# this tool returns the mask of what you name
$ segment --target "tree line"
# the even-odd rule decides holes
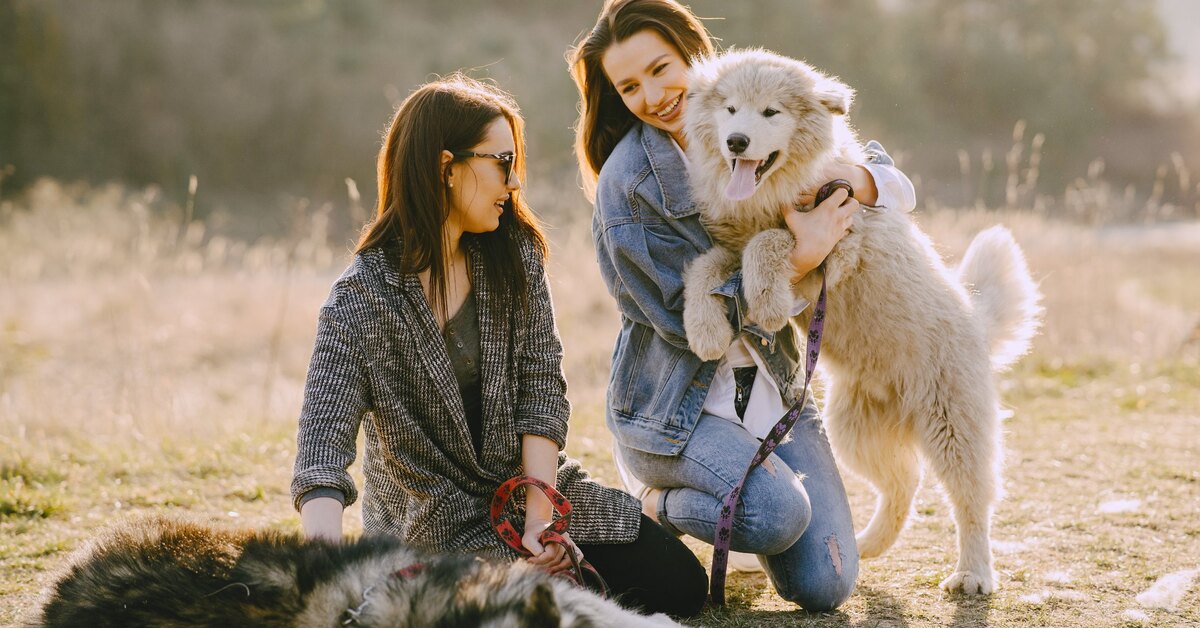
[[[568,189],[575,176],[571,146],[576,97],[566,72],[565,49],[592,25],[601,2],[434,0],[332,2],[320,0],[0,0],[0,166],[15,166],[3,189],[6,195],[40,177],[159,185],[181,195],[191,175],[199,178],[205,199],[197,211],[223,204],[247,212],[272,212],[281,198],[344,199],[346,177],[358,181],[368,207],[373,190],[375,152],[390,112],[413,87],[431,77],[467,67],[476,76],[493,78],[516,95],[529,122],[531,170],[535,179]],[[1196,113],[1162,98],[1171,91],[1170,60],[1157,4],[1135,0],[828,0],[693,1],[691,5],[724,47],[762,46],[806,60],[851,84],[858,94],[851,115],[864,136],[882,140],[927,194],[944,203],[1004,204],[1005,186],[976,182],[978,172],[1010,155],[1018,125],[1026,171],[1037,135],[1036,189],[1057,195],[1100,157],[1116,184],[1150,185],[1157,167],[1174,154],[1192,164],[1200,157]]]

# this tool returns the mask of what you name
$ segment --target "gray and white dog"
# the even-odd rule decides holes
[[[1001,490],[1001,414],[993,373],[1010,365],[1026,351],[1039,325],[1040,297],[1020,250],[1007,230],[998,226],[977,234],[956,271],[948,268],[927,237],[905,213],[863,211],[820,268],[791,290],[789,254],[795,242],[779,211],[819,184],[824,167],[834,161],[861,165],[864,153],[846,118],[853,92],[847,86],[801,62],[761,50],[738,50],[693,63],[685,119],[693,194],[715,246],[686,269],[684,326],[691,349],[703,359],[719,359],[733,339],[723,300],[712,293],[734,269],[742,268],[748,319],[773,332],[787,325],[795,295],[816,303],[822,279],[827,282],[828,299],[821,358],[828,381],[825,424],[839,461],[874,484],[878,497],[875,514],[857,539],[860,556],[877,557],[895,542],[907,519],[922,473],[922,457],[933,469],[949,497],[958,531],[959,560],[954,572],[941,583],[945,590],[987,594],[996,586],[989,540],[991,512]],[[814,311],[810,306],[794,321],[805,329]]]
[[[45,626],[222,626],[301,627],[364,626],[449,627],[478,626],[499,628],[536,627],[663,627],[679,625],[664,615],[646,616],[634,613],[577,586],[522,563],[500,564],[466,556],[432,556],[417,552],[391,537],[369,537],[341,543],[308,542],[296,534],[221,530],[185,522],[157,519],[116,529],[88,546],[52,587],[43,606],[41,621]]]

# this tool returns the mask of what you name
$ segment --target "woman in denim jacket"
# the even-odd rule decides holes
[[[737,272],[717,292],[726,298],[735,340],[722,359],[705,362],[690,352],[682,323],[684,267],[712,245],[690,196],[683,129],[689,59],[714,52],[709,35],[693,14],[673,0],[608,0],[594,29],[571,51],[571,73],[581,94],[576,151],[587,194],[594,201],[593,234],[602,275],[622,314],[607,398],[607,424],[615,436],[618,467],[636,477],[644,512],[670,530],[711,542],[723,499],[742,476],[761,439],[803,391],[802,341],[790,325],[772,334],[741,318],[746,306]],[[779,595],[813,612],[837,608],[852,592],[859,567],[848,500],[812,397],[789,437],[747,480],[735,516],[732,550],[758,555]],[[861,204],[908,212],[916,205],[912,185],[877,143],[870,142],[868,166],[833,165],[824,179],[850,179],[857,198],[850,199],[840,190],[808,214],[780,208],[797,243],[790,256],[797,280],[816,268],[845,233]]]

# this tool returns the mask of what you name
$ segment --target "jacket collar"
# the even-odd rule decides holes
[[[380,248],[372,248],[362,252],[360,256],[365,267],[380,277],[388,284],[400,288],[402,292],[410,288],[411,281],[416,281],[419,287],[419,281],[413,273],[408,276],[401,275],[384,250]]]
[[[412,290],[423,291],[418,275],[414,273],[400,273],[391,259],[385,251],[379,248],[374,248],[363,252],[362,256],[365,264],[388,284],[397,288],[402,292],[407,292]],[[468,257],[468,264],[472,265],[479,261],[480,254],[477,243],[473,239],[465,238],[463,243]]]
[[[694,205],[691,198],[687,168],[673,139],[666,132],[642,122],[641,127],[641,142],[661,191],[663,198],[663,210],[673,217],[693,213]]]

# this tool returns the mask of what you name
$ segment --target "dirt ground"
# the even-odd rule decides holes
[[[40,594],[77,550],[105,526],[145,514],[180,516],[227,525],[297,530],[300,522],[288,499],[295,425],[317,310],[338,270],[335,257],[300,242],[227,243],[222,253],[201,237],[176,233],[173,248],[162,243],[171,234],[150,223],[130,246],[120,233],[106,246],[82,243],[69,264],[24,244],[20,226],[10,217],[0,234],[0,478],[0,623],[23,624],[34,620]],[[709,609],[693,623],[704,626],[1030,626],[1200,625],[1200,598],[1195,585],[1171,605],[1137,601],[1161,577],[1200,566],[1200,225],[1087,229],[1029,214],[945,211],[917,217],[952,260],[978,228],[1000,221],[1012,226],[1046,295],[1047,323],[1031,354],[1001,379],[1004,400],[1014,413],[1005,425],[1007,495],[995,513],[993,534],[1000,590],[986,599],[948,596],[937,588],[955,560],[953,521],[933,479],[927,477],[900,543],[881,558],[863,563],[854,597],[837,613],[810,615],[781,600],[762,574],[732,574],[728,609]],[[568,449],[605,482],[617,483],[601,413],[616,315],[596,273],[586,232],[581,228],[554,232],[553,282],[574,412]],[[874,509],[870,487],[848,476],[852,505],[860,527]],[[79,201],[101,217],[129,205],[128,197]],[[30,220],[68,220],[48,210],[30,211]],[[706,563],[709,546],[688,541]],[[351,531],[359,529],[356,509],[347,518]]]

